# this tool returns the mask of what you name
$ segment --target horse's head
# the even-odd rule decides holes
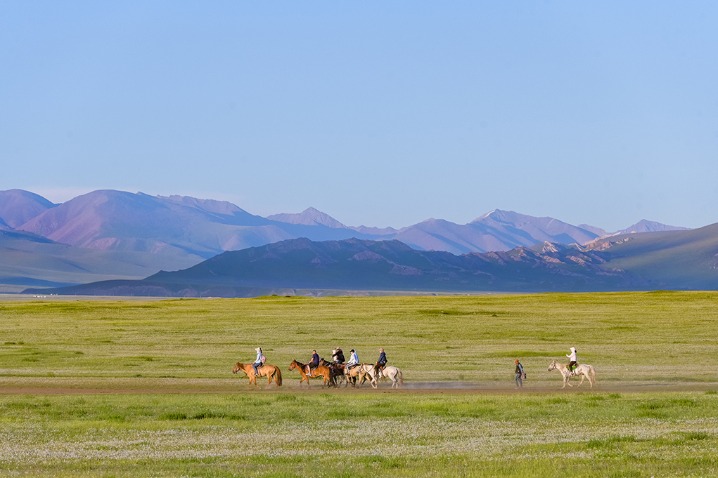
[[[290,371],[295,369],[298,368],[298,364],[296,360],[294,358],[290,364],[289,369]]]
[[[238,373],[239,371],[243,369],[243,364],[239,362],[237,362],[234,366],[232,372],[234,374]]]
[[[549,364],[548,369],[548,371],[551,371],[556,369],[557,368],[555,359]]]

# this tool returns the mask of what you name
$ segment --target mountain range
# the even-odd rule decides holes
[[[36,193],[20,190],[0,191],[0,283],[6,291],[17,292],[25,287],[70,285],[113,279],[131,280],[148,277],[161,270],[185,270],[230,251],[252,250],[277,243],[287,244],[302,237],[310,243],[326,242],[344,245],[358,243],[401,244],[418,253],[445,253],[457,257],[476,257],[482,253],[505,253],[515,250],[527,253],[535,246],[550,243],[559,248],[573,244],[584,245],[612,236],[600,228],[586,225],[575,226],[549,217],[538,218],[508,211],[494,210],[464,225],[434,218],[402,229],[346,226],[330,216],[311,207],[298,214],[279,214],[267,217],[254,215],[228,202],[179,196],[155,196],[111,190],[100,190],[79,196],[61,204],[54,204]],[[686,229],[647,221],[642,221],[614,234],[677,232]]]
[[[694,230],[619,235],[594,241],[586,246],[545,243],[530,247],[518,247],[509,251],[456,255],[441,251],[418,251],[397,240],[375,241],[355,239],[316,242],[305,239],[294,239],[238,251],[226,252],[184,270],[158,273],[139,281],[104,281],[48,291],[60,294],[193,297],[251,297],[270,294],[297,295],[396,293],[436,293],[582,291],[611,291],[673,289],[718,289],[718,224]]]

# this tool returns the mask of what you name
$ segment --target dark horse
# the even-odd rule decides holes
[[[325,361],[322,357],[320,360],[320,366],[325,366],[330,369],[332,381],[337,387],[341,382],[345,382],[345,386],[348,385],[348,380],[346,379],[345,372],[346,367],[345,364],[342,364]]]
[[[323,383],[325,386],[330,385],[335,385],[331,371],[326,365],[320,365],[312,370],[311,376],[306,373],[307,365],[297,361],[298,360],[293,360],[289,366],[289,370],[298,370],[301,376],[300,381],[300,386],[305,380],[309,387],[309,378],[324,378]]]

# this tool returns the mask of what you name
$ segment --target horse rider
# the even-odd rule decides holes
[[[575,347],[570,347],[570,353],[565,356],[569,359],[568,369],[573,375],[575,369],[577,365],[577,351]]]
[[[345,357],[341,348],[337,347],[332,353],[333,361],[334,359],[335,364],[343,364],[345,361]]]
[[[380,354],[375,366],[378,372],[379,371],[383,370],[387,363],[387,358],[383,347],[379,349]]]
[[[320,358],[316,350],[312,350],[312,356],[310,361],[307,365],[307,369],[306,371],[307,375],[311,376],[312,374],[312,370],[318,367],[319,366]]]
[[[346,364],[347,370],[351,369],[355,366],[359,365],[359,361],[358,356],[355,350],[351,348],[350,353],[350,357]]]
[[[263,353],[261,347],[257,347],[255,350],[257,354],[255,361],[252,365],[254,370],[255,376],[259,377],[259,373],[258,369],[262,366],[264,362],[264,358]]]

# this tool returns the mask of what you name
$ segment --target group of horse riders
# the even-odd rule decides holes
[[[355,349],[351,349],[349,360],[345,360],[345,356],[340,346],[332,350],[332,360],[331,364],[336,367],[348,370],[360,365],[359,357]],[[312,354],[310,362],[306,366],[305,372],[308,376],[312,376],[312,372],[320,365],[321,359],[316,350],[312,350]],[[384,369],[388,361],[386,354],[383,348],[379,348],[379,357],[375,364],[375,370],[378,372]]]
[[[350,350],[350,359],[346,361],[342,348],[338,347],[332,350],[332,365],[350,370],[360,364],[357,352],[353,349]],[[317,349],[313,349],[310,362],[306,366],[305,372],[308,376],[312,376],[313,370],[317,368],[320,364],[321,359],[316,350]],[[255,360],[252,365],[256,376],[260,375],[258,369],[267,361],[260,346],[255,349],[257,355]],[[378,372],[384,369],[388,361],[383,346],[379,350],[379,356],[374,369]]]

